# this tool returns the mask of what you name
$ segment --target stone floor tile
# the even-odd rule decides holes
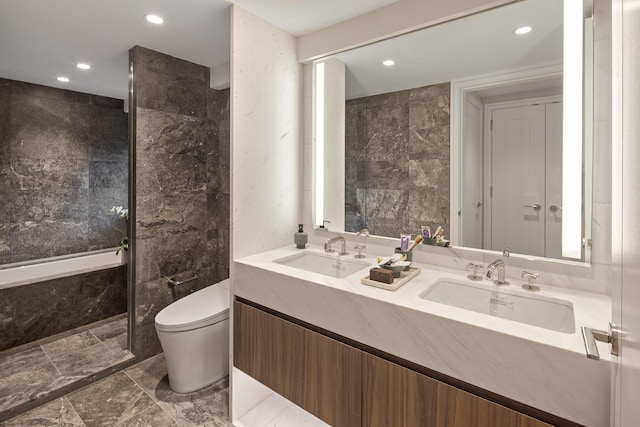
[[[87,427],[98,426],[131,425],[146,425],[138,423],[145,412],[158,406],[138,385],[121,371],[109,377],[70,394],[67,397]],[[149,416],[156,417],[155,412],[150,411]]]
[[[1,427],[35,426],[49,427],[50,426],[63,426],[67,427],[80,426],[85,426],[82,420],[69,401],[65,398],[60,398],[12,419],[0,424]]]
[[[128,323],[126,318],[124,317],[113,322],[89,330],[111,350],[115,353],[118,353],[127,349],[127,327]]]
[[[16,352],[9,350],[0,352],[0,378],[6,377],[14,374],[26,369],[32,369],[37,366],[48,363],[51,363],[40,346],[35,342],[21,347],[23,347],[20,351]]]
[[[144,361],[127,369],[125,372],[138,384],[173,418],[177,420],[179,426],[230,426],[228,409],[229,401],[228,380],[226,379],[196,392],[184,394],[173,392],[169,386],[166,365],[163,353]]]
[[[42,348],[49,357],[53,360],[57,359],[70,352],[77,352],[100,342],[98,338],[88,331],[84,331],[70,336],[59,339],[55,341],[44,344],[41,344]]]

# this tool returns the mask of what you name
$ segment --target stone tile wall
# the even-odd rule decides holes
[[[128,144],[127,114],[123,110],[123,101],[119,100],[4,79],[0,79],[0,264],[43,258],[117,246],[125,231],[125,222],[109,211],[112,206],[127,204]]]
[[[356,232],[363,228],[368,228],[371,234],[399,238],[401,233],[419,234],[421,225],[430,225],[433,231],[439,225],[443,226],[448,237],[450,212],[450,183],[449,179],[450,161],[450,82],[429,86],[350,100],[346,104],[345,167],[346,180],[345,197],[345,231]]]
[[[0,351],[37,340],[119,314],[127,312],[126,292],[127,286],[125,266],[97,271],[30,284],[0,290]]]
[[[229,215],[229,90],[216,91],[209,88],[209,68],[137,46],[130,51],[130,60],[133,67],[133,94],[131,112],[135,130],[132,140],[135,151],[135,206],[132,211],[135,238],[132,249],[134,274],[133,293],[135,311],[132,338],[132,350],[140,360],[161,352],[154,325],[155,315],[174,300],[166,281],[168,277],[189,278],[198,273],[199,279],[175,289],[179,298],[228,277]]]

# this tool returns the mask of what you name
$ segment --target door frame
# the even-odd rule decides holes
[[[507,71],[499,73],[477,76],[451,81],[450,104],[450,205],[451,219],[450,236],[452,245],[460,246],[462,222],[460,215],[462,207],[462,193],[460,189],[462,184],[462,153],[464,117],[464,103],[466,93],[480,90],[531,82],[539,81],[562,76],[562,63],[546,66],[527,69]]]
[[[492,145],[493,141],[492,136],[491,122],[494,110],[528,106],[534,104],[550,104],[556,102],[562,102],[564,96],[560,95],[553,96],[549,96],[521,99],[517,100],[485,104],[484,109],[484,130],[483,134],[484,166],[484,178],[483,176],[484,186],[483,191],[485,195],[490,193],[492,170]],[[492,227],[491,223],[492,217],[492,205],[486,197],[483,203],[484,209],[483,217],[484,221],[483,227],[484,243],[486,247],[488,237],[492,236]]]

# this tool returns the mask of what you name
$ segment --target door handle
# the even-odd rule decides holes
[[[619,355],[619,341],[620,329],[616,324],[610,323],[608,332],[594,329],[582,326],[582,333],[586,351],[588,359],[599,360],[600,358],[596,344],[596,340],[599,341],[611,344],[611,354],[617,356]]]
[[[562,210],[562,207],[558,206],[554,204],[550,205],[549,206],[549,210],[552,212],[557,212],[558,210]]]
[[[541,205],[536,203],[532,205],[523,205],[523,207],[529,207],[534,209],[535,210],[539,210],[541,209]]]

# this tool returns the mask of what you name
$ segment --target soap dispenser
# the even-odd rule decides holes
[[[307,233],[304,232],[303,228],[303,224],[299,224],[299,228],[297,233],[294,234],[294,244],[295,242],[297,248],[300,249],[305,249],[306,245],[308,241],[308,237]]]

